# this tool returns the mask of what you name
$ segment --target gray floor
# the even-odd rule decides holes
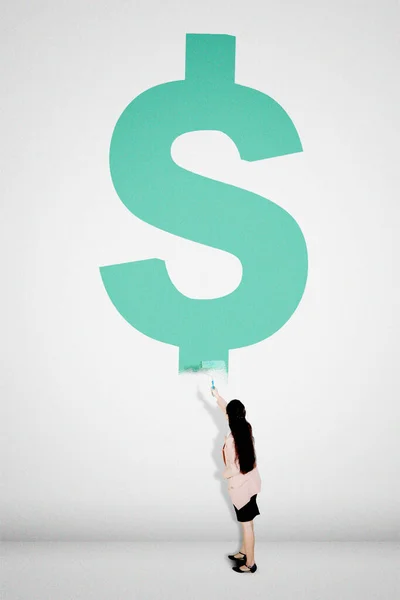
[[[239,575],[231,570],[231,562],[223,555],[237,550],[235,544],[219,543],[131,543],[11,542],[2,544],[2,600],[201,600],[233,600],[246,597],[278,600],[400,600],[400,544],[383,542],[379,543],[346,543],[342,542],[308,543],[256,543],[256,559],[259,569],[254,575]]]

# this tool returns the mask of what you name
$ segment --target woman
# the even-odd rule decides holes
[[[243,531],[243,540],[240,552],[234,555],[230,555],[229,558],[238,562],[237,566],[233,567],[234,571],[241,573],[253,573],[258,569],[254,559],[254,530],[253,519],[260,513],[256,501],[257,495],[261,490],[261,480],[258,472],[251,425],[246,421],[246,411],[244,405],[237,399],[232,400],[228,403],[220,396],[216,388],[211,388],[211,392],[216,399],[219,406],[228,420],[230,429],[229,435],[225,436],[225,443],[223,449],[223,457],[226,468],[223,473],[223,477],[228,480],[228,491],[234,507],[238,521],[242,523]]]

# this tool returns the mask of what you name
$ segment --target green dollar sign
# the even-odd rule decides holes
[[[306,284],[308,264],[306,243],[298,223],[283,209],[271,201],[253,193],[197,175],[178,166],[171,158],[171,145],[180,134],[200,130],[219,130],[229,136],[235,143],[243,160],[253,161],[302,151],[300,139],[291,119],[278,103],[263,93],[235,83],[235,37],[223,35],[206,35],[188,34],[186,38],[186,79],[155,86],[135,98],[122,113],[114,129],[110,150],[110,170],[114,186],[122,202],[140,219],[170,233],[231,253],[240,259],[244,275],[238,288],[226,296],[214,299],[191,299],[180,293],[170,280],[164,260],[152,259],[101,267],[101,276],[109,297],[121,315],[136,329],[153,338],[179,347],[179,370],[200,369],[203,361],[224,361],[227,371],[229,350],[256,343],[272,335],[286,323],[298,306]]]

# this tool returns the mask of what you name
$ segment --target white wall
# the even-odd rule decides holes
[[[178,375],[178,348],[149,339],[129,326],[112,306],[101,281],[98,266],[153,257],[165,259],[172,279],[179,291],[196,298],[216,297],[236,289],[242,270],[237,258],[167,234],[135,218],[120,202],[112,186],[108,166],[109,141],[117,118],[132,98],[152,86],[184,77],[185,33],[227,33],[237,36],[237,82],[263,91],[277,100],[295,121],[305,152],[260,163],[240,164],[234,144],[222,134],[199,132],[177,140],[172,151],[176,161],[195,171],[252,190],[279,203],[295,217],[304,232],[309,252],[309,279],[302,302],[290,321],[271,339],[230,353],[229,383],[217,378],[222,395],[243,400],[253,425],[263,490],[259,497],[261,515],[255,520],[258,539],[392,539],[399,535],[399,381],[396,368],[399,358],[399,182],[398,178],[399,90],[398,6],[388,0],[317,2],[204,0],[200,2],[59,0],[55,2],[14,0],[3,7],[1,26],[2,83],[1,273],[3,472],[1,519],[4,539],[234,539],[239,530],[221,476],[221,449],[226,423],[213,404],[206,375]]]

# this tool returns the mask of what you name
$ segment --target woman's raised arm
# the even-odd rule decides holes
[[[216,398],[218,406],[220,407],[225,416],[226,416],[226,409],[227,403],[222,396],[219,395],[217,388],[213,387],[215,388],[211,388],[211,392],[214,397]]]

